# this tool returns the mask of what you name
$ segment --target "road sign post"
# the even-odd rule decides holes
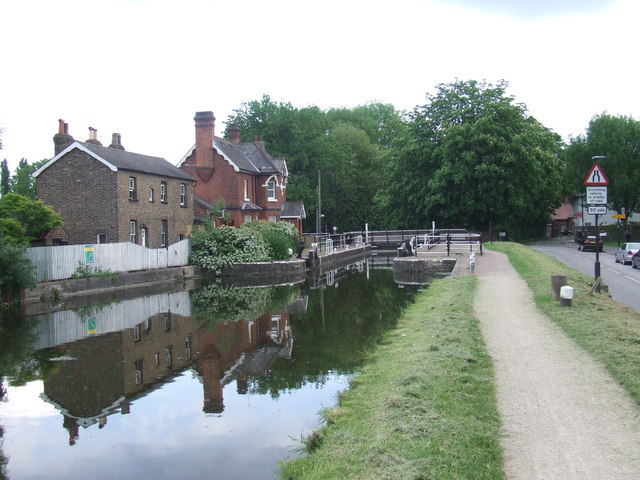
[[[607,196],[607,190],[608,180],[601,168],[596,161],[603,156],[591,157],[594,162],[591,170],[584,181],[587,192],[587,202],[589,205],[588,209],[590,214],[595,214],[595,233],[596,237],[595,256],[594,274],[596,285],[601,275],[601,268],[599,256],[600,246],[599,215],[606,214]],[[595,290],[600,291],[598,285]]]

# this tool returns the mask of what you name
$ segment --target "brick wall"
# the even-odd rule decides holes
[[[114,172],[86,153],[77,149],[70,152],[50,166],[37,177],[37,186],[39,198],[62,215],[65,227],[59,230],[66,233],[69,244],[98,243],[98,235],[106,235],[106,242],[120,242],[129,241],[129,222],[134,219],[137,223],[137,244],[141,243],[143,226],[147,228],[147,247],[158,249],[161,245],[161,227],[163,219],[168,223],[168,244],[176,243],[182,237],[187,238],[191,235],[193,220],[193,182],[122,170]],[[129,177],[136,178],[137,200],[129,201]],[[180,206],[180,184],[186,185],[186,206]],[[167,188],[167,203],[160,201],[161,184],[164,180]],[[154,201],[150,202],[149,191],[152,187],[154,191]]]
[[[177,179],[121,170],[117,176],[118,226],[123,241],[129,241],[129,222],[135,220],[137,225],[137,236],[136,243],[141,244],[143,227],[147,229],[147,247],[152,248],[161,248],[161,230],[162,220],[167,221],[168,229],[168,244],[175,243],[180,240],[180,235],[187,239],[191,234],[194,216],[193,203],[193,182]],[[129,200],[129,177],[135,178],[136,188],[136,200]],[[186,206],[180,206],[180,184],[186,185]],[[164,181],[166,185],[166,202],[161,202],[161,185]],[[150,200],[150,189],[153,189],[153,201]]]
[[[108,241],[113,242],[121,241],[117,227],[117,204],[113,195],[116,188],[116,173],[111,170],[85,153],[77,149],[72,151],[50,166],[37,177],[38,198],[55,209],[64,219],[64,231],[68,236],[67,240],[72,244],[97,243],[97,234],[106,234]]]

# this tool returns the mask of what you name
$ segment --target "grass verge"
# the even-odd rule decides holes
[[[500,443],[500,422],[495,399],[492,362],[486,351],[477,320],[473,316],[471,309],[477,280],[472,275],[438,280],[425,292],[421,293],[400,319],[399,324],[371,354],[370,361],[351,383],[351,388],[341,395],[338,406],[322,413],[326,426],[309,437],[306,443],[311,452],[308,456],[283,464],[280,474],[283,479],[391,479],[414,480],[439,479],[504,479]]]
[[[578,272],[553,258],[534,249],[518,244],[506,242],[499,242],[486,245],[491,249],[507,254],[511,263],[533,292],[536,305],[565,331],[574,341],[605,366],[614,378],[629,392],[636,402],[640,405],[640,314],[614,300],[606,293],[588,294],[593,279]],[[567,283],[574,288],[574,297],[571,308],[562,307],[551,298],[551,275],[567,275]]]

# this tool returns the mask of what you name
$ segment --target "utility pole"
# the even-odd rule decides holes
[[[318,202],[316,216],[316,231],[318,235],[318,237],[321,233],[321,171],[319,168],[318,173],[318,179],[317,192]]]

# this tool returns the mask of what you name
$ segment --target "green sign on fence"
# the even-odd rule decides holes
[[[95,256],[94,249],[93,245],[85,245],[84,248],[85,263],[94,263],[95,259]]]

